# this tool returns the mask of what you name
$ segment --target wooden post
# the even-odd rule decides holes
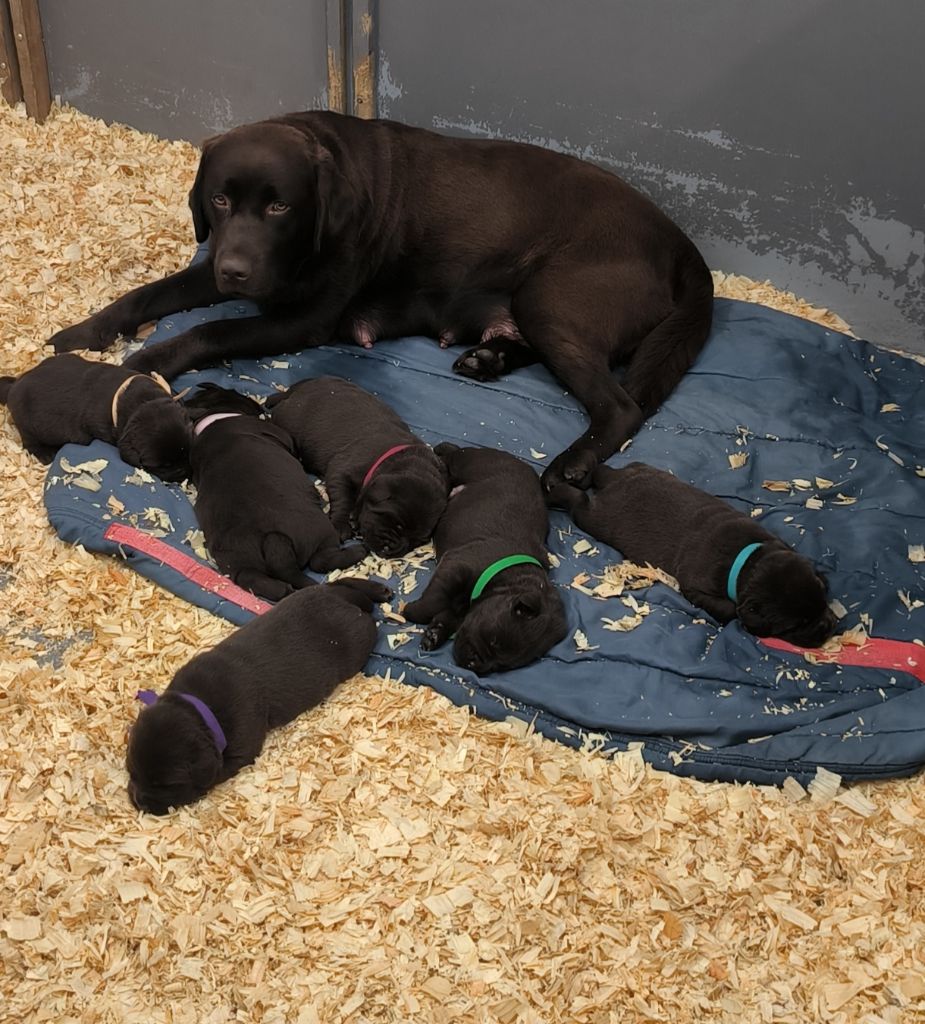
[[[23,97],[16,51],[9,6],[6,0],[0,0],[0,94],[6,102],[12,105],[21,101]]]
[[[19,66],[23,97],[25,101],[27,113],[41,123],[47,117],[51,103],[49,80],[38,4],[38,0],[8,0]]]

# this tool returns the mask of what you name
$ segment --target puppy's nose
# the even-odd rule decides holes
[[[251,267],[249,263],[242,258],[226,257],[219,265],[218,270],[221,277],[224,282],[231,285],[237,285],[242,284],[247,281],[251,273]]]

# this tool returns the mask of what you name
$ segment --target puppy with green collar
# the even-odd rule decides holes
[[[456,663],[480,676],[521,667],[539,659],[567,634],[567,623],[561,597],[548,578],[546,542],[548,519],[539,478],[530,466],[504,451],[439,444],[434,450],[446,465],[452,492],[433,536],[439,564],[422,597],[404,607],[403,614],[407,620],[427,626],[421,641],[421,650],[436,649],[454,634],[454,656]]]
[[[631,562],[655,565],[675,577],[685,598],[724,624],[737,617],[745,629],[759,637],[777,637],[801,647],[819,647],[833,634],[837,621],[828,604],[827,580],[809,562],[781,540],[723,501],[653,467],[636,462],[618,470],[601,464],[592,474],[593,494],[563,484],[547,496],[549,506],[565,508],[581,530],[619,550]]]

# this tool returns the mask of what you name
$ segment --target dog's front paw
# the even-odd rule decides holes
[[[548,494],[557,493],[562,484],[586,490],[590,485],[593,473],[599,463],[593,453],[587,450],[565,451],[557,456],[543,474],[541,480],[544,490]]]
[[[448,638],[446,628],[438,624],[432,624],[425,629],[420,642],[420,649],[426,652],[434,650],[442,646]]]
[[[121,333],[115,325],[96,317],[90,317],[80,323],[59,331],[49,339],[48,344],[52,345],[57,354],[80,350],[102,351],[112,345]]]
[[[506,370],[503,354],[495,349],[483,346],[478,346],[463,353],[453,364],[453,370],[458,374],[483,382],[497,379],[505,374]]]

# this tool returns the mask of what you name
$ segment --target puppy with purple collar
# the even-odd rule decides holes
[[[818,647],[831,637],[838,621],[828,605],[827,581],[807,560],[774,535],[723,501],[653,467],[636,462],[617,470],[602,464],[593,471],[593,494],[562,484],[547,495],[547,505],[566,509],[580,529],[620,551],[629,561],[657,566],[675,577],[685,598],[724,624],[737,617],[745,629],[760,637],[777,637],[800,647]]]
[[[446,470],[434,451],[413,433],[398,415],[378,398],[349,381],[333,377],[305,380],[266,401],[272,422],[286,431],[294,440],[296,452],[307,470],[322,476],[330,500],[330,518],[342,541],[353,535],[352,519],[356,522],[360,537],[373,552],[389,558],[399,557],[428,541],[446,504],[448,492]]]
[[[50,356],[18,378],[0,376],[0,404],[7,404],[25,449],[47,465],[64,444],[87,444],[96,439],[116,446],[123,461],[145,469],[167,481],[182,481],[189,473],[189,451],[192,427],[184,408],[175,400],[166,381],[157,374],[147,375],[120,366],[86,360],[74,354]]]
[[[367,555],[362,544],[341,549],[338,535],[321,506],[320,496],[294,453],[292,438],[278,426],[263,419],[261,405],[237,391],[206,383],[185,404],[195,424],[190,460],[197,493],[194,509],[208,549],[221,570],[241,586],[273,602],[314,583],[303,572],[306,565],[314,572],[322,573],[351,567]]]
[[[192,803],[257,759],[269,730],[286,724],[327,698],[339,684],[363,670],[376,640],[377,628],[371,614],[375,604],[389,599],[389,588],[370,580],[343,578],[334,583],[298,591],[264,614],[252,620],[210,650],[199,654],[181,668],[160,696],[148,690],[139,691],[138,698],[146,705],[130,731],[127,750],[128,794],[134,807],[161,816],[171,808]]]

